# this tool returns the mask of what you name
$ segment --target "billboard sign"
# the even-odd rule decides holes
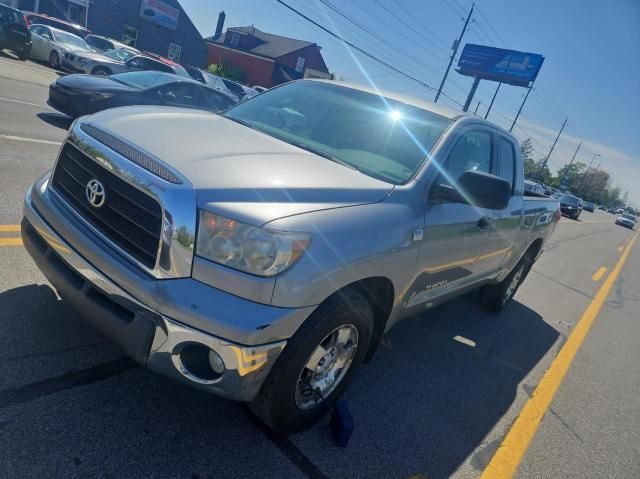
[[[174,30],[176,30],[180,11],[179,9],[168,4],[160,0],[142,0],[141,4],[140,15],[143,18],[164,27]]]
[[[459,59],[457,71],[461,74],[504,83],[516,86],[522,86],[527,87],[536,78],[544,60],[542,55],[498,48],[475,44],[466,44]]]

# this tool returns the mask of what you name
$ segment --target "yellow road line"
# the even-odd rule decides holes
[[[0,238],[0,247],[5,246],[22,246],[22,239],[18,237],[19,238]]]
[[[514,475],[545,414],[577,353],[622,269],[638,236],[636,233],[586,310],[557,356],[538,384],[530,399],[526,403],[507,435],[481,476],[481,479],[510,478]]]
[[[20,225],[0,225],[0,232],[20,232],[21,228]]]
[[[600,280],[604,275],[606,273],[607,269],[606,267],[600,267],[596,273],[592,276],[592,280],[596,282],[600,281]]]
[[[624,247],[623,246],[619,246],[621,247],[618,247],[618,252],[622,252]]]

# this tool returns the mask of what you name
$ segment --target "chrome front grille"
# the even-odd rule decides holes
[[[156,200],[109,171],[68,142],[62,149],[51,182],[52,188],[60,195],[91,225],[122,250],[150,269],[155,267],[160,245],[163,221],[162,208]],[[87,186],[91,180],[98,180],[104,188],[104,203],[98,207],[91,204],[87,192]]]

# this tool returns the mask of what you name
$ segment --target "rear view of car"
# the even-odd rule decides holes
[[[31,34],[28,28],[27,21],[20,11],[2,4],[0,4],[0,49],[6,49],[15,52],[22,61],[26,60],[29,56],[32,46]]]
[[[583,208],[585,210],[593,213],[595,209],[595,207],[594,203],[589,202],[585,202]]]
[[[622,214],[616,218],[615,224],[623,226],[632,229],[634,229],[636,221],[636,217],[633,215],[628,213],[624,213]]]

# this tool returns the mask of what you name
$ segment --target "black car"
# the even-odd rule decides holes
[[[595,209],[595,207],[594,203],[589,202],[585,202],[583,208],[583,210],[588,211],[593,213]]]
[[[6,49],[15,52],[22,61],[26,60],[29,56],[32,46],[31,33],[28,28],[27,22],[22,12],[16,9],[0,4],[0,49]]]
[[[559,198],[561,214],[569,217],[575,220],[579,218],[583,208],[582,201],[580,198],[570,195],[564,195]]]
[[[233,97],[181,76],[157,71],[143,71],[139,72],[130,72],[109,76],[74,74],[59,78],[50,85],[48,104],[57,110],[71,117],[76,117],[119,106],[138,105],[159,105],[201,109],[217,112],[228,108],[238,102]]]

